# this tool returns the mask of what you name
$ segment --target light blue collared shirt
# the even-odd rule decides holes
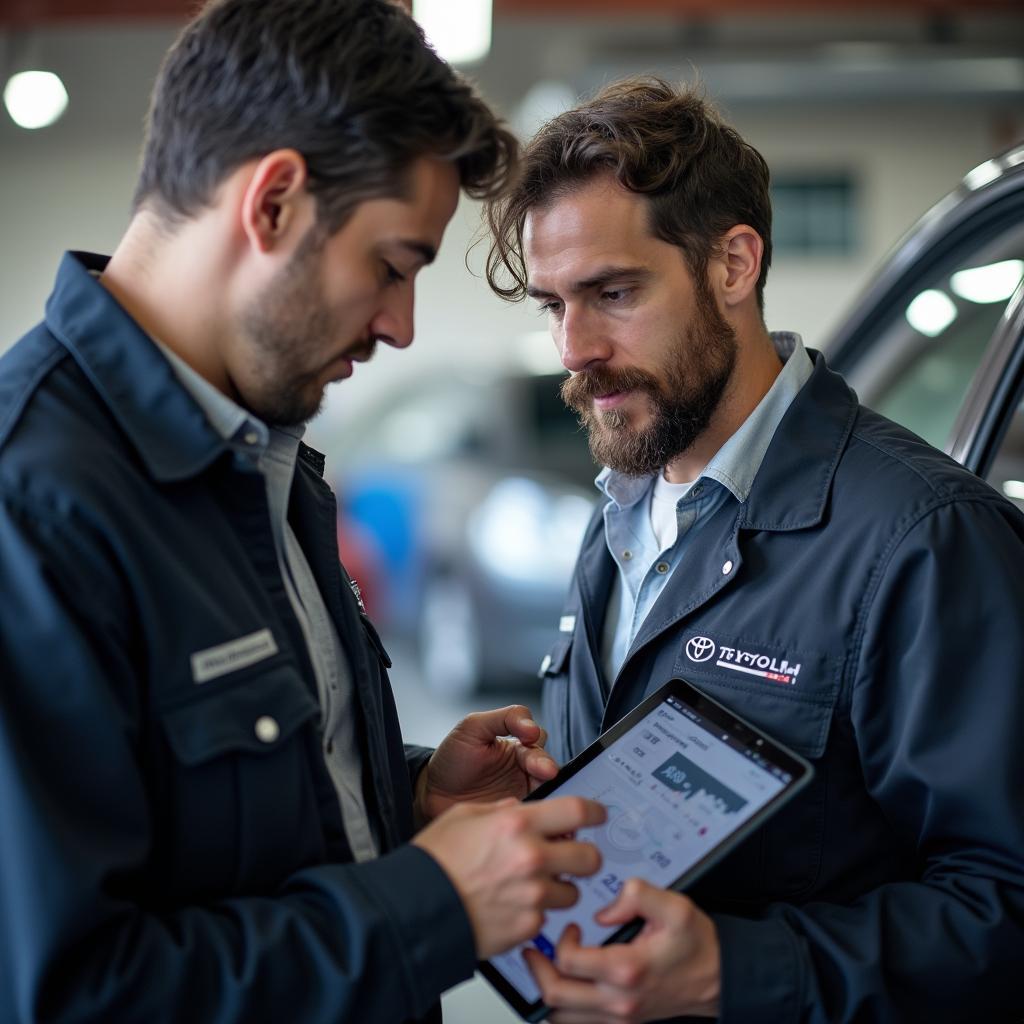
[[[153,339],[168,360],[178,380],[204,412],[210,425],[223,439],[254,458],[266,481],[268,503],[280,570],[288,598],[302,630],[316,679],[322,712],[323,730],[322,735],[325,761],[341,805],[345,830],[355,859],[362,861],[375,857],[378,851],[363,797],[363,768],[354,729],[353,687],[347,658],[308,562],[287,519],[287,509],[303,427],[269,427],[228,398],[158,339]]]
[[[687,549],[701,526],[727,501],[745,502],[772,438],[788,407],[812,373],[813,365],[798,334],[774,331],[770,337],[784,365],[773,385],[737,431],[722,446],[677,504],[677,536],[674,544],[661,551],[651,524],[651,501],[656,475],[635,479],[605,467],[594,482],[609,500],[604,508],[605,541],[618,569],[610,597],[602,636],[602,661],[608,683],[613,683],[635,637],[671,575],[679,569]]]

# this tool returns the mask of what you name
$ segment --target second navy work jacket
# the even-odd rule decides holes
[[[458,896],[437,862],[407,841],[413,832],[412,778],[427,752],[402,746],[383,650],[337,559],[335,499],[322,479],[323,458],[301,447],[288,514],[350,662],[367,809],[383,855],[353,864],[335,790],[324,761],[317,690],[306,644],[281,578],[263,478],[252,457],[222,440],[152,342],[89,271],[103,268],[101,258],[67,255],[42,323],[0,359],[0,1022],[178,1024],[388,1024],[439,1017],[438,994],[474,970],[473,934]]]
[[[731,1024],[1024,1020],[1024,519],[1012,505],[981,481],[904,429],[860,406],[845,382],[814,352],[814,371],[779,425],[745,503],[729,500],[705,523],[642,625],[615,680],[601,672],[600,638],[614,572],[599,506],[587,531],[558,640],[543,664],[545,716],[555,757],[571,758],[665,681],[680,675],[814,762],[814,782],[699,883],[692,895],[715,918],[722,950],[722,1021]]]

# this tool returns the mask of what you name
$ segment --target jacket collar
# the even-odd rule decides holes
[[[92,274],[104,270],[109,258],[87,253],[66,253],[61,263],[53,291],[46,305],[46,326],[66,348],[98,392],[156,480],[168,481],[195,477],[229,447],[214,431],[201,409],[180,384],[170,366],[153,341]]]
[[[751,488],[739,526],[745,529],[784,531],[808,528],[821,522],[839,460],[848,442],[858,411],[857,397],[839,374],[829,370],[821,353],[807,349],[815,365],[811,376],[793,401],[775,433]]]
[[[232,441],[221,436],[212,426],[205,412],[183,385],[159,347],[127,313],[93,275],[104,271],[109,258],[87,253],[66,253],[60,266],[53,291],[46,305],[46,326],[65,347],[95,387],[155,479],[166,482],[191,478],[199,474],[223,453],[233,451]],[[302,443],[298,457],[320,476],[324,475],[324,457]]]

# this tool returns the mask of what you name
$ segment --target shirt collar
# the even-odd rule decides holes
[[[799,335],[792,332],[772,332],[770,337],[784,365],[769,390],[740,427],[719,450],[698,477],[712,479],[723,485],[742,503],[746,501],[755,477],[774,434],[790,405],[811,374],[813,366]],[[630,507],[643,498],[655,479],[654,475],[643,477],[631,477],[606,467],[596,476],[595,485],[620,508]]]
[[[226,441],[230,442],[248,434],[255,434],[255,442],[250,437],[250,446],[265,448],[269,440],[269,433],[266,426],[233,401],[194,369],[176,353],[157,338],[152,338],[167,359],[176,377],[203,411],[214,430]]]

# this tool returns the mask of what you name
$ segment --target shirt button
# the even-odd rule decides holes
[[[655,567],[657,572],[660,574],[664,574],[668,572],[670,567],[667,562],[659,562]]]
[[[262,716],[255,722],[255,733],[257,737],[261,742],[269,744],[274,743],[278,738],[280,733],[280,729],[276,720],[270,716]]]
[[[243,439],[246,444],[252,446],[256,445],[259,440],[259,435],[254,431],[249,431],[244,434]]]
[[[632,559],[633,555],[631,550],[627,549],[622,552],[622,556],[623,560],[628,561]]]
[[[722,567],[722,575],[729,575],[733,568],[733,563],[731,560],[727,560]]]

